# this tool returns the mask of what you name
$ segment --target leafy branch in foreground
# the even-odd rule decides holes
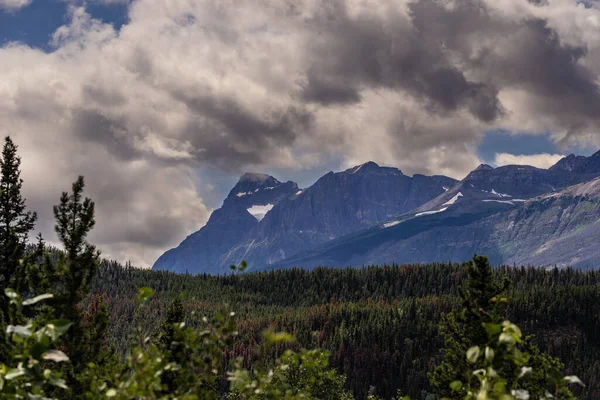
[[[19,398],[39,399],[46,398],[47,394],[58,389],[67,390],[66,382],[54,368],[57,363],[69,362],[68,356],[56,347],[56,343],[68,330],[72,324],[65,320],[54,320],[42,325],[35,320],[30,320],[24,325],[8,325],[6,329],[6,336],[12,345],[10,359],[0,362],[0,393],[3,398]],[[23,301],[18,293],[9,288],[5,290],[5,294],[10,300],[10,313],[22,313],[23,308],[33,306],[39,303],[52,298],[52,294],[45,294]]]

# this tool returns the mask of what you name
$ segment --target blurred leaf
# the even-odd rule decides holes
[[[461,382],[457,380],[455,381],[453,381],[450,385],[451,390],[455,392],[460,390],[462,387],[462,382]]]
[[[8,325],[6,329],[6,333],[9,334],[14,334],[22,338],[26,338],[31,336],[32,332],[30,331],[29,326],[16,325]]]
[[[63,352],[59,350],[50,350],[43,354],[43,359],[52,361],[57,362],[61,362],[68,361],[69,357]]]
[[[143,302],[148,300],[153,294],[153,290],[151,288],[147,287],[144,287],[139,290],[138,299],[138,300],[143,301]]]
[[[469,362],[474,363],[476,362],[480,355],[480,349],[478,346],[474,346],[470,348],[469,348],[466,353],[467,359]]]
[[[570,376],[565,376],[564,379],[567,383],[572,384],[578,384],[582,386],[586,386],[585,385],[577,376],[572,375]]]
[[[42,294],[30,299],[23,301],[22,305],[28,306],[47,299],[52,298],[55,296],[51,294]]]

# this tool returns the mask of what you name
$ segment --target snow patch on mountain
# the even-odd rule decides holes
[[[439,210],[432,211],[428,211],[422,212],[415,214],[415,217],[419,217],[420,216],[434,214],[442,212],[446,210],[448,208],[446,207],[443,208]]]
[[[384,223],[383,226],[384,228],[388,228],[399,224],[402,221],[391,221],[393,222]]]
[[[490,193],[496,195],[500,197],[513,197],[510,195],[496,192],[492,187],[492,189]]]
[[[246,210],[259,221],[261,221],[264,217],[274,206],[273,204],[269,204],[265,205],[254,205],[251,207]]]
[[[514,203],[512,201],[504,200],[485,199],[484,199],[483,201],[486,202],[494,202],[507,204],[514,205]]]
[[[443,204],[443,206],[450,205],[454,204],[459,198],[463,196],[464,195],[460,192],[458,193],[448,201]]]

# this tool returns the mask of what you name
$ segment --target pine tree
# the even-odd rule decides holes
[[[157,341],[160,346],[170,351],[174,345],[175,337],[175,324],[184,322],[185,316],[183,305],[180,299],[176,298],[167,310],[166,316],[159,329],[157,336]]]
[[[443,362],[429,375],[431,384],[440,398],[459,400],[466,398],[465,386],[458,390],[450,388],[454,381],[469,382],[476,378],[469,372],[473,369],[466,356],[468,350],[474,346],[484,347],[488,344],[489,336],[485,326],[501,326],[506,315],[507,301],[505,295],[511,283],[506,277],[499,281],[496,277],[487,257],[475,255],[472,260],[464,264],[468,278],[464,289],[459,290],[463,308],[458,312],[449,313],[439,328],[444,339]],[[507,379],[508,384],[527,391],[532,399],[540,399],[545,394],[547,377],[564,367],[559,360],[542,353],[532,343],[533,335],[524,339],[520,346],[520,352],[526,353],[527,363],[534,370],[529,379],[517,382],[518,378],[513,364],[498,357],[493,367],[498,374]],[[572,394],[565,388],[561,388],[562,399],[572,399]]]
[[[169,362],[175,362],[186,357],[185,349],[176,336],[176,329],[175,325],[185,322],[185,315],[182,302],[179,298],[176,298],[167,310],[166,316],[159,329],[156,337],[156,341],[160,349],[164,352],[169,355]],[[174,393],[180,380],[180,372],[170,371],[166,371],[163,376],[162,381],[166,386],[166,393]]]
[[[21,262],[25,255],[28,235],[33,228],[37,217],[35,212],[26,211],[25,200],[21,193],[23,181],[20,177],[20,166],[21,160],[17,153],[17,147],[10,137],[6,137],[0,161],[0,280],[0,293],[4,293],[4,288],[11,287],[17,290],[21,289],[20,284],[24,278],[24,273]],[[2,311],[6,311],[4,306]]]
[[[105,344],[105,334],[108,324],[108,314],[106,308],[99,299],[91,303],[90,313],[86,314],[81,303],[90,293],[93,279],[99,267],[99,253],[94,246],[87,242],[87,236],[95,224],[94,214],[95,210],[94,203],[88,198],[83,199],[84,179],[80,176],[72,186],[72,193],[63,192],[59,203],[53,210],[56,221],[55,230],[64,250],[54,255],[45,252],[38,267],[33,268],[29,275],[38,277],[36,292],[49,292],[55,295],[48,303],[53,307],[47,314],[48,319],[60,319],[69,320],[73,324],[67,333],[62,338],[61,344],[69,356],[71,361],[68,368],[64,372],[70,387],[74,394],[81,393],[90,382],[86,369],[89,363],[103,363],[105,359],[111,361],[100,350]],[[43,247],[43,242],[38,245]]]

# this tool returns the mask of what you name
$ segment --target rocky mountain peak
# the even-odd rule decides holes
[[[482,163],[473,171],[483,171],[491,170],[495,169],[491,166],[487,164]]]
[[[284,197],[293,193],[298,189],[297,183],[290,181],[286,182],[282,182],[272,176],[262,173],[253,173],[247,172],[241,176],[237,183],[230,192],[224,203],[224,206],[246,206],[275,204]]]
[[[552,171],[563,170],[570,172],[576,170],[586,163],[587,157],[583,156],[579,156],[574,154],[569,154],[568,156],[564,157],[549,169]]]

